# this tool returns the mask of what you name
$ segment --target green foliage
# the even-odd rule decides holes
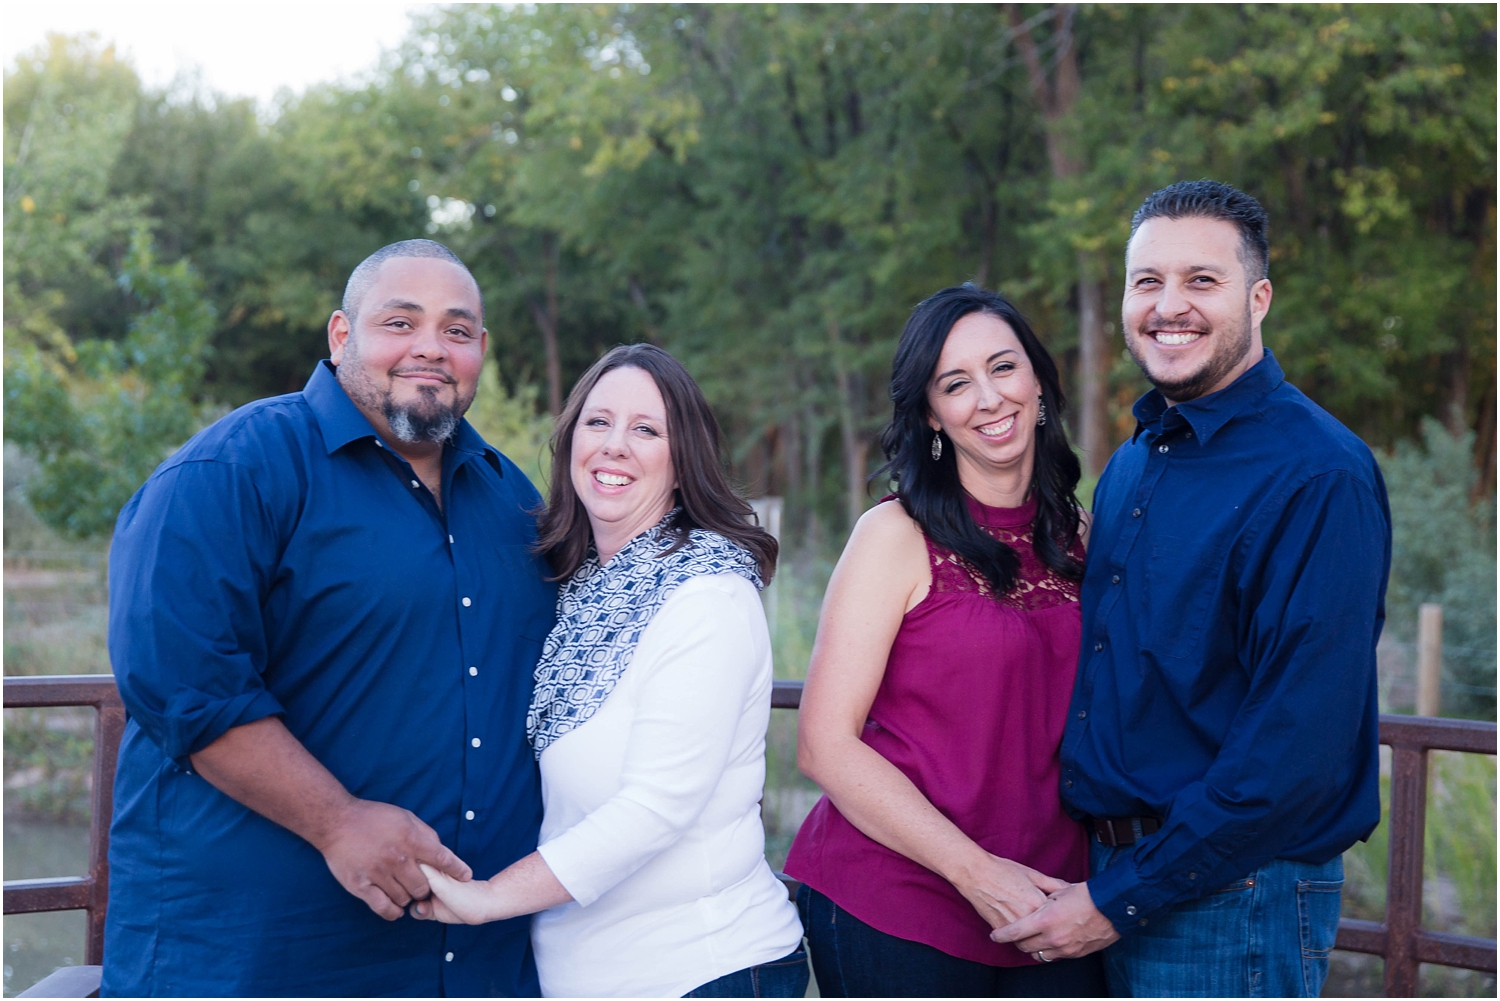
[[[1401,443],[1381,461],[1390,499],[1393,523],[1393,560],[1387,603],[1390,634],[1407,642],[1415,638],[1418,605],[1425,602],[1440,603],[1444,611],[1445,674],[1448,681],[1471,688],[1494,689],[1496,676],[1496,570],[1495,507],[1492,497],[1471,502],[1477,476],[1472,462],[1473,434],[1453,436],[1430,417],[1422,423],[1422,440]],[[1445,713],[1494,717],[1495,697],[1459,689],[1443,693]]]
[[[184,259],[167,266],[156,263],[149,234],[137,232],[118,279],[121,287],[140,308],[122,341],[89,340],[52,352],[23,337],[7,341],[5,370],[6,436],[38,457],[39,469],[27,483],[27,500],[46,524],[71,537],[85,537],[109,532],[120,509],[153,469],[199,427],[200,409],[194,398],[202,378],[204,350],[214,322],[214,309],[201,294],[201,283]]]
[[[7,785],[6,812],[42,819],[80,823],[89,819],[93,747],[91,709],[81,709],[7,710],[4,731],[4,773]]]
[[[499,377],[497,361],[492,356],[484,364],[474,402],[466,416],[471,425],[492,445],[518,465],[545,498],[548,494],[551,457],[548,445],[552,429],[552,419],[537,414],[538,388],[534,385],[524,385],[514,393],[507,392]]]
[[[1378,447],[1416,435],[1424,414],[1480,431],[1477,454],[1492,455],[1495,357],[1495,9],[1471,5],[1083,5],[1065,31],[1047,6],[1017,7],[1046,62],[1077,54],[1079,93],[1061,119],[1045,120],[1006,5],[463,5],[433,7],[366,83],[320,85],[264,111],[217,95],[152,92],[96,40],[56,39],[17,60],[5,86],[6,333],[62,357],[72,343],[124,341],[130,302],[116,282],[132,231],[150,227],[164,261],[191,260],[217,313],[201,391],[227,406],[300,387],[325,348],[324,326],[351,267],[382,243],[422,235],[445,240],[470,263],[482,287],[500,382],[514,395],[530,384],[563,389],[608,346],[644,338],[682,357],[719,411],[738,476],[754,490],[788,497],[788,532],[805,539],[857,510],[881,420],[891,351],[910,306],[935,288],[972,278],[1010,293],[1070,374],[1076,372],[1079,257],[1095,262],[1106,288],[1116,287],[1130,212],[1151,189],[1179,178],[1214,176],[1246,188],[1269,208],[1276,299],[1265,333],[1294,382]],[[1117,440],[1131,431],[1130,404],[1145,385],[1123,359],[1109,373],[1109,413]],[[1074,162],[1059,171],[1049,136]]]
[[[1429,906],[1426,926],[1492,939],[1496,936],[1496,897],[1497,857],[1495,831],[1496,799],[1496,762],[1493,756],[1434,751],[1430,788],[1424,859],[1429,879],[1443,873],[1450,881],[1457,905],[1451,916],[1433,912],[1440,909]]]

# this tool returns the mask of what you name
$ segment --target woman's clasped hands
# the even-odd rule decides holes
[[[410,908],[411,915],[420,920],[433,920],[451,924],[480,925],[497,918],[494,888],[489,881],[457,880],[428,865],[422,864],[421,868],[429,883],[431,897],[413,903]]]
[[[1046,903],[1048,896],[1070,886],[1066,880],[1054,878],[1022,864],[981,851],[959,879],[955,880],[955,886],[989,925],[997,930],[1035,911]]]

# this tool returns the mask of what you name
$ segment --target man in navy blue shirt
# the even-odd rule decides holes
[[[420,922],[405,915],[406,904],[429,893],[421,862],[462,878],[489,876],[535,849],[541,812],[538,775],[524,733],[534,665],[552,621],[555,591],[531,551],[538,494],[522,473],[461,419],[474,394],[486,343],[480,291],[466,267],[442,245],[420,239],[387,246],[356,268],[328,328],[332,362],[320,362],[303,392],[246,405],[197,435],[158,469],[120,514],[110,558],[110,652],[129,718],[120,753],[110,848],[111,877],[103,987],[106,995],[537,995],[527,918],[471,928]]]
[[[1390,560],[1390,520],[1383,481],[1370,451],[1360,440],[1290,384],[1261,339],[1261,324],[1271,305],[1265,214],[1255,199],[1220,183],[1182,182],[1152,194],[1132,219],[1122,315],[1127,347],[1155,389],[1135,404],[1136,432],[1113,456],[1096,489],[1087,571],[1082,590],[1083,651],[1061,752],[1063,800],[1091,831],[1091,879],[1055,894],[1040,910],[995,933],[1045,961],[1103,949],[1113,992],[1123,996],[1319,996],[1338,927],[1343,851],[1370,834],[1380,817],[1375,656]]]

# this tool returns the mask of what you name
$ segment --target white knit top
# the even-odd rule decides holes
[[[796,910],[765,861],[760,811],[772,673],[769,637],[757,591],[743,576],[725,574],[692,578],[671,595],[643,633],[630,665],[595,716],[546,747],[540,759],[545,811],[539,852],[575,902],[540,913],[534,919],[532,937],[543,995],[573,997],[678,997],[725,974],[783,957],[798,947],[803,933]]]

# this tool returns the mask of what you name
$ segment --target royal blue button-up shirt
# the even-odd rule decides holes
[[[1137,432],[1111,459],[1098,485],[1081,608],[1084,627],[1079,669],[1061,752],[1063,801],[1076,817],[1164,817],[1163,827],[1088,882],[1092,900],[1123,935],[1135,930],[1160,908],[1209,893],[1275,858],[1324,863],[1371,833],[1379,818],[1376,659],[1390,559],[1390,520],[1383,480],[1371,452],[1358,438],[1287,382],[1269,350],[1258,364],[1221,392],[1169,408],[1155,390],[1136,403]]]
[[[191,770],[190,756],[233,728],[274,714],[353,795],[411,809],[484,879],[535,849],[541,813],[538,773],[524,731],[535,663],[554,616],[555,591],[530,551],[538,495],[522,473],[464,422],[443,452],[441,505],[350,401],[325,361],[302,391],[242,407],[197,435],[158,469],[120,514],[110,557],[110,654],[128,715],[116,782],[103,990],[111,995],[537,995],[527,918],[474,927],[380,918],[336,882],[316,848],[215,789]]]

